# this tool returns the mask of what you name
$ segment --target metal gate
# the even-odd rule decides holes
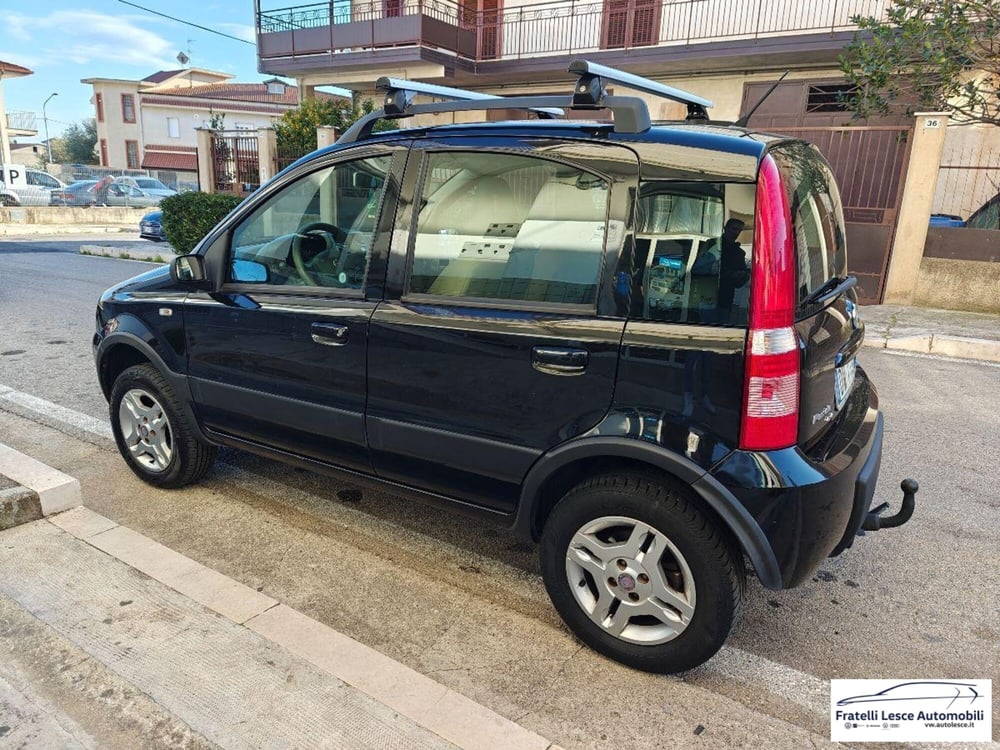
[[[882,299],[891,249],[895,233],[909,156],[912,128],[908,126],[877,126],[847,127],[806,127],[772,128],[773,132],[785,134],[814,143],[830,163],[841,191],[846,224],[849,272],[858,278],[857,293],[862,304],[879,304]]]
[[[213,177],[215,191],[243,195],[253,191],[259,186],[260,179],[258,147],[258,139],[255,132],[239,131],[227,131],[214,134],[212,138],[212,155]]]
[[[766,82],[745,83],[742,113],[760,104],[750,121],[750,128],[796,137],[814,143],[831,164],[841,191],[845,211],[849,271],[859,279],[857,291],[861,301],[871,305],[882,300],[891,249],[895,234],[912,139],[912,117],[883,118],[878,124],[867,126],[849,126],[850,114],[839,96],[850,89],[842,79],[785,81],[761,101],[772,85]]]

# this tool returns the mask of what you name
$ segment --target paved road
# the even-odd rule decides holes
[[[680,679],[637,674],[585,651],[562,629],[538,579],[535,552],[497,529],[375,492],[353,493],[336,481],[228,450],[205,483],[182,493],[154,491],[133,478],[106,440],[85,439],[36,410],[16,408],[0,397],[0,434],[15,446],[78,477],[93,508],[373,646],[568,747],[625,747],[687,746],[700,725],[698,742],[713,747],[738,747],[752,738],[762,747],[801,746],[828,733],[823,701],[830,677],[994,677],[1000,674],[1000,568],[994,560],[1000,537],[996,486],[1000,477],[1000,367],[866,350],[862,360],[879,386],[886,418],[886,447],[877,501],[898,502],[898,481],[913,474],[922,482],[915,519],[903,528],[861,538],[849,553],[827,562],[815,580],[796,590],[772,593],[753,582],[742,624],[718,658]],[[129,262],[72,257],[62,243],[0,243],[0,312],[4,333],[0,353],[0,383],[93,417],[104,418],[107,410],[95,383],[89,349],[94,302],[103,288],[146,267]]]

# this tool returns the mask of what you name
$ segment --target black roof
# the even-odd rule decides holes
[[[584,139],[614,143],[633,148],[642,163],[672,169],[671,179],[738,181],[755,181],[760,160],[772,143],[790,140],[785,136],[761,133],[726,124],[676,122],[658,123],[641,133],[615,133],[611,124],[595,121],[540,119],[439,125],[407,128],[378,133],[359,141],[346,144],[335,144],[305,158],[309,159],[357,145],[371,146],[380,143],[415,139],[477,137]]]

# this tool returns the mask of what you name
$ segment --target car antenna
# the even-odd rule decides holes
[[[781,82],[788,76],[790,71],[786,70],[782,75],[755,104],[748,112],[733,123],[735,125],[741,127],[746,127],[751,117],[764,102],[774,91]]]

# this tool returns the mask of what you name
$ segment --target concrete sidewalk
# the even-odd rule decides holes
[[[0,701],[8,733],[39,746],[104,746],[101,725],[150,725],[143,743],[162,744],[161,726],[180,727],[191,737],[222,747],[285,747],[386,748],[497,748],[546,750],[552,743],[426,677],[256,591],[226,577],[82,506],[0,533],[0,632],[13,620],[23,624],[4,633],[7,654],[0,664]],[[108,708],[109,700],[63,702],[48,684],[40,685],[29,674],[39,669],[38,640],[54,640],[86,662],[96,683],[85,687],[105,700],[132,692],[143,699]]]
[[[290,607],[83,506],[78,480],[0,443],[0,605],[0,739],[33,747],[121,747],[175,745],[237,747],[329,747],[347,750],[390,749],[555,750],[550,741],[399,662]],[[20,512],[11,493],[27,490],[32,495],[29,512]],[[65,672],[78,672],[67,686]]]
[[[858,312],[866,327],[866,345],[886,349],[996,362],[1000,362],[1000,316],[988,314],[895,305],[862,306]]]

